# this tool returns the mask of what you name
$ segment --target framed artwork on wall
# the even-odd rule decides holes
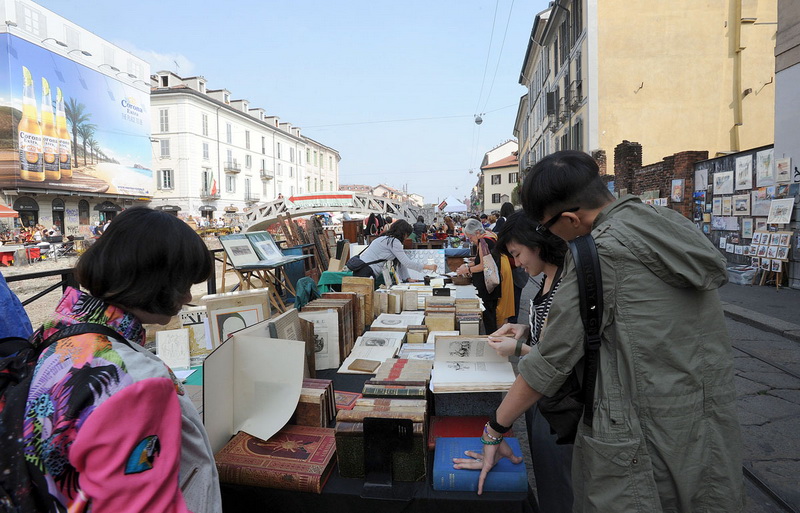
[[[748,190],[752,188],[752,155],[748,155],[736,158],[736,165],[735,190]]]
[[[753,218],[746,217],[742,219],[742,238],[753,238]]]
[[[736,195],[732,197],[733,201],[733,215],[742,216],[746,216],[750,215],[750,194],[743,194],[741,195]]]
[[[732,194],[734,190],[734,171],[727,171],[725,172],[718,172],[714,174],[714,184],[713,193],[716,195]]]

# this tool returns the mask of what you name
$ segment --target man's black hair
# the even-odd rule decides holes
[[[93,296],[124,309],[137,308],[147,312],[165,315],[174,315],[179,311],[183,297],[189,292],[192,285],[207,280],[213,269],[214,261],[202,238],[184,222],[172,214],[143,207],[134,207],[125,210],[115,217],[101,237],[87,249],[76,264],[75,271],[78,282]]]
[[[537,223],[522,211],[517,211],[509,216],[498,235],[496,249],[512,258],[508,250],[508,244],[512,242],[523,245],[531,249],[539,249],[539,257],[545,262],[559,266],[563,265],[564,257],[567,250],[567,245],[565,241],[550,233],[540,234],[536,229]]]
[[[609,191],[599,174],[599,169],[595,160],[586,153],[572,150],[565,150],[548,155],[534,165],[527,173],[521,189],[521,199],[525,212],[537,221],[543,221],[547,213],[551,214],[576,207],[591,209],[597,208],[613,200],[613,196]]]
[[[501,217],[505,217],[507,218],[514,213],[515,209],[512,203],[508,202],[505,202],[501,207],[500,211],[500,215]]]

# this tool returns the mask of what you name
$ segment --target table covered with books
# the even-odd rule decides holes
[[[195,365],[202,360],[202,368],[192,376],[188,392],[200,405],[220,476],[224,511],[436,511],[479,511],[538,512],[524,464],[514,465],[504,458],[490,474],[482,497],[474,491],[479,472],[452,469],[452,458],[482,447],[478,436],[489,415],[516,377],[509,361],[497,356],[479,333],[481,302],[468,288],[434,285],[402,285],[375,291],[371,278],[343,277],[341,292],[330,292],[300,308],[271,315],[266,292],[250,291],[206,296],[205,305],[185,314]],[[243,329],[228,331],[228,318],[238,323],[253,318]],[[509,442],[519,455],[519,442],[509,433]],[[177,349],[163,345],[164,356],[174,355]],[[468,411],[476,404],[484,409]]]

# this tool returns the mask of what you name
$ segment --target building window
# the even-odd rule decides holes
[[[226,174],[226,192],[231,193],[235,193],[236,187],[236,177],[237,176],[228,174],[227,176]]]
[[[509,173],[509,182],[510,184],[514,184],[518,182],[518,172],[511,172],[513,173]]]
[[[330,186],[329,190],[331,191],[335,190],[334,189],[333,181],[331,181],[329,182]]]
[[[261,173],[265,173],[266,171],[266,161],[265,159],[261,159],[261,165],[260,169]]]
[[[250,131],[246,130],[245,133],[245,143],[246,149],[250,149]]]
[[[232,126],[230,123],[226,123],[226,142],[229,144],[233,143],[232,142]]]
[[[263,135],[261,138],[262,154],[266,154],[266,139]]]
[[[214,187],[213,180],[213,176],[210,168],[202,168],[202,193],[210,194],[213,187]]]
[[[204,113],[202,115],[202,135],[207,137],[209,133],[208,128],[208,115]]]
[[[44,26],[45,18],[37,11],[26,5],[22,5],[23,15],[23,22],[25,30],[34,34],[40,37],[44,37],[45,35]]]
[[[290,166],[289,169],[289,176],[292,177],[293,177],[293,166]]]
[[[307,163],[310,163],[311,161],[311,151],[312,150],[308,149],[306,151],[307,160],[306,158]]]
[[[252,167],[252,160],[251,155],[247,154],[246,156],[245,154],[245,167],[248,168],[248,169]]]
[[[248,200],[251,196],[251,179],[246,177],[244,181],[245,192],[245,196]]]
[[[277,163],[276,166],[277,175],[282,175],[282,170],[281,163]]]
[[[294,151],[295,151],[293,147],[290,147],[290,162],[294,162]]]
[[[318,191],[318,179],[316,178],[314,178],[314,190],[315,192]]]
[[[496,193],[492,194],[492,202],[493,204],[497,204],[501,202],[501,197],[500,193]]]
[[[173,189],[173,177],[171,169],[164,169],[158,171],[158,188],[162,190],[166,190]]]
[[[318,166],[318,156],[317,151],[314,151],[313,154],[314,162],[314,166]]]
[[[227,158],[226,162],[230,167],[234,162],[232,150],[227,148],[226,153]]]
[[[170,157],[170,141],[167,139],[164,139],[160,140],[160,155],[162,158],[166,158]]]
[[[80,200],[78,203],[79,225],[90,225],[90,207],[88,201],[84,200]]]
[[[493,185],[497,185],[501,184],[501,174],[493,174],[495,175],[491,175],[491,184]]]
[[[160,128],[160,132],[169,132],[169,120],[168,109],[160,109],[159,112]]]
[[[223,99],[224,103],[229,104],[230,102],[230,94],[226,92],[226,93],[223,94]]]
[[[324,156],[322,152],[320,152],[320,167],[324,169]]]
[[[203,141],[202,146],[202,155],[204,160],[209,160],[209,143]]]
[[[332,157],[329,157],[329,169],[333,170],[333,162]]]
[[[277,153],[276,155],[278,159],[281,159],[281,145],[279,141],[277,144]]]

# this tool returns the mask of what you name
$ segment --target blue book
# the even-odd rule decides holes
[[[454,437],[452,438],[437,438],[436,443],[433,468],[433,489],[444,491],[468,491],[477,492],[480,470],[453,469],[453,458],[466,458],[465,451],[470,450],[482,453],[483,445],[478,437]],[[528,481],[525,463],[514,464],[507,458],[502,458],[489,473],[484,483],[484,492],[527,492],[528,486]],[[517,456],[522,454],[518,440],[514,437],[505,439]]]

